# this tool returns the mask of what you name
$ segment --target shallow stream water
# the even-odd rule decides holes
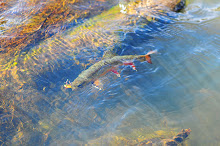
[[[54,33],[50,37],[32,44],[21,51],[17,57],[12,55],[6,56],[4,51],[0,51],[1,63],[0,110],[0,145],[77,145],[82,144],[105,145],[113,143],[113,137],[124,137],[124,139],[143,139],[151,133],[174,132],[178,133],[182,129],[191,128],[192,131],[185,145],[220,145],[220,91],[220,14],[220,4],[218,0],[190,0],[183,12],[177,13],[171,12],[166,16],[155,16],[156,20],[148,21],[139,17],[136,23],[136,18],[124,17],[117,5],[113,5],[112,8],[101,14],[83,19],[78,19],[79,24],[70,23],[67,29]],[[128,66],[117,68],[121,75],[120,79],[111,72],[101,78],[103,90],[99,90],[89,84],[75,91],[62,87],[67,79],[72,81],[84,70],[101,59],[104,51],[114,47],[119,55],[143,54],[156,49],[159,53],[151,55],[153,64],[135,61],[137,72]],[[11,16],[7,21],[13,21],[10,13],[18,11],[18,6],[14,5],[10,10],[1,11],[1,18]],[[8,22],[0,25],[5,28]],[[3,65],[12,62],[10,67]],[[8,37],[2,34],[1,38]],[[135,20],[135,24],[129,22]],[[27,12],[32,10],[21,10]],[[26,17],[21,19],[30,19]]]

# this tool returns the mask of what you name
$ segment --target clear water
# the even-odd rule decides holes
[[[140,137],[157,130],[171,129],[176,132],[190,127],[192,131],[187,141],[187,145],[220,145],[220,105],[220,96],[219,92],[220,82],[220,3],[216,0],[207,1],[195,0],[189,2],[183,13],[169,13],[169,17],[164,16],[158,17],[156,21],[149,22],[139,19],[138,24],[128,24],[126,18],[117,12],[114,7],[106,13],[92,18],[83,20],[82,24],[74,26],[49,38],[31,46],[28,50],[19,55],[16,67],[9,69],[5,72],[1,71],[1,107],[0,111],[1,125],[0,143],[7,144],[63,145],[94,144],[106,145],[112,142],[111,136],[122,136],[127,138]],[[158,49],[158,54],[152,55],[152,65],[145,62],[134,61],[137,68],[137,72],[128,67],[121,67],[117,70],[122,74],[120,78],[110,73],[101,78],[103,85],[103,90],[99,91],[90,84],[76,91],[68,90],[62,87],[67,79],[73,81],[82,71],[101,59],[103,52],[112,47],[116,48],[118,54],[122,55],[131,54],[145,54],[150,50]],[[1,59],[1,68],[6,61]],[[3,52],[0,58],[5,58]]]

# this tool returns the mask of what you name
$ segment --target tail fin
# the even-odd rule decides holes
[[[145,55],[145,59],[148,63],[152,64],[150,53],[151,54],[157,53],[157,50],[153,50],[149,52]]]

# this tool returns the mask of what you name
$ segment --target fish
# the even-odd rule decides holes
[[[103,59],[98,62],[97,62],[81,73],[78,76],[73,82],[67,81],[66,80],[66,84],[63,86],[66,88],[70,88],[73,90],[77,90],[75,89],[81,88],[90,83],[90,82],[95,84],[93,84],[97,89],[102,90],[97,85],[95,85],[99,83],[98,79],[103,76],[109,72],[113,72],[115,74],[119,77],[120,77],[120,75],[116,69],[117,66],[126,65],[128,65],[132,67],[132,69],[137,71],[133,61],[136,60],[141,62],[146,61],[150,64],[152,64],[151,57],[150,55],[155,53],[158,51],[154,50],[151,50],[153,51],[149,51],[147,54],[143,55],[129,55],[117,56],[110,52],[110,51],[105,53],[103,56]]]

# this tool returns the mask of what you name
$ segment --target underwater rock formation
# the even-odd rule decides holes
[[[176,146],[180,144],[184,144],[183,143],[190,134],[191,130],[190,128],[188,129],[181,129],[183,130],[171,139],[166,139],[160,140],[157,138],[143,141],[139,144],[137,145],[140,146],[150,146],[154,145],[161,146],[159,145],[164,146]]]

